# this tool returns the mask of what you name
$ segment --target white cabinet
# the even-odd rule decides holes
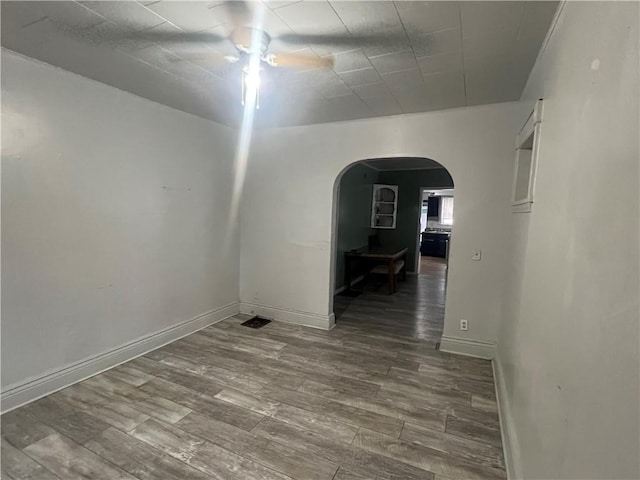
[[[371,227],[381,229],[396,229],[396,223],[398,189],[398,185],[391,185],[373,184],[372,208],[371,221]]]

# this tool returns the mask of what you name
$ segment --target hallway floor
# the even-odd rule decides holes
[[[501,479],[505,474],[491,362],[437,352],[430,342],[340,322],[331,332],[275,322],[256,330],[239,325],[248,317],[236,316],[2,416],[2,479],[74,480],[78,479],[117,480],[324,480]]]
[[[407,282],[397,281],[397,293],[389,295],[383,276],[373,276],[363,285],[357,285],[354,289],[364,291],[359,296],[353,297],[338,295],[334,298],[334,312],[338,324],[365,328],[369,331],[383,334],[387,333],[416,338],[428,341],[435,346],[439,342],[443,330],[446,293],[446,260],[434,257],[420,257],[420,275],[407,275]]]

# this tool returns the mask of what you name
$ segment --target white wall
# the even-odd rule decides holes
[[[229,218],[233,171],[234,131],[4,50],[2,58],[2,382],[4,393],[78,362],[212,311],[214,315],[238,300],[239,232],[237,221]],[[13,401],[25,401],[34,390]]]
[[[501,405],[512,456],[512,478],[545,479],[639,479],[639,309],[639,245],[638,2],[566,2],[543,56],[538,60],[522,97],[529,108],[538,97],[545,98],[535,199],[532,213],[513,215],[513,254],[506,283],[504,319],[500,334],[498,371],[501,385]]]
[[[357,121],[258,131],[255,139],[246,180],[241,218],[241,308],[249,312],[256,305],[295,319],[297,313],[306,314],[297,318],[327,328],[330,321],[332,203],[334,198],[334,182],[343,169],[357,160],[391,156],[415,156],[432,158],[447,168],[452,175],[456,190],[455,219],[451,252],[444,336],[491,342],[495,340],[501,313],[501,297],[504,272],[504,251],[508,242],[503,233],[510,219],[510,191],[516,115],[521,109],[517,103],[505,104]],[[471,320],[469,332],[460,332],[457,325],[460,318]],[[482,262],[471,261],[473,248],[482,248]]]

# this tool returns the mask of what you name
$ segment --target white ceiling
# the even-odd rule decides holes
[[[444,168],[441,164],[433,160],[425,158],[409,157],[400,157],[396,158],[373,159],[362,162],[366,165],[376,170],[383,171],[412,170]]]
[[[298,1],[251,2],[254,11],[264,10],[264,28],[273,38],[269,52],[299,52],[317,56],[335,55],[335,67],[331,70],[292,71],[272,68],[262,76],[261,109],[255,114],[258,126],[297,125],[427,111],[516,100],[521,93],[558,3],[541,1],[516,2],[346,1]],[[237,125],[241,117],[239,66],[210,61],[214,56],[236,53],[230,42],[204,44],[114,39],[116,33],[142,31],[147,35],[159,32],[201,32],[227,36],[233,27],[224,1],[160,1],[2,1],[2,46],[163,104],[229,125]],[[287,43],[277,36],[295,34],[370,36],[349,46]]]

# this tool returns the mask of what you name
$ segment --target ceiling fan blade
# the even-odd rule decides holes
[[[240,0],[230,0],[223,3],[232,24],[236,28],[251,25],[253,18],[251,9],[246,1]]]
[[[361,35],[341,34],[283,34],[276,37],[277,39],[286,43],[294,44],[309,45],[315,44],[319,45],[348,46],[353,46],[357,47],[362,45],[377,44],[383,42],[402,40],[407,39],[403,32],[397,35],[398,39],[388,34],[373,34],[369,35],[365,34]]]
[[[227,37],[226,37],[209,32],[165,32],[159,31],[155,32],[149,31],[151,32],[140,31],[131,35],[135,38],[145,39],[154,42],[190,43],[218,43],[227,40]]]
[[[218,43],[227,40],[227,37],[208,32],[159,31],[134,31],[134,28],[126,25],[116,25],[109,22],[105,22],[93,28],[81,28],[72,26],[59,22],[53,22],[56,27],[63,33],[68,36],[77,38],[84,41],[88,41],[95,44],[108,43],[147,41],[158,43],[164,42],[177,43]],[[107,28],[97,28],[103,25],[107,25]]]
[[[283,53],[281,54],[271,54],[266,59],[269,64],[275,67],[311,69],[313,68],[330,69],[334,66],[334,57],[319,57],[315,56],[291,53]]]
[[[179,57],[171,56],[171,61],[176,61],[185,60],[202,65],[216,66],[234,63],[240,60],[238,57],[217,54],[215,53],[195,53],[182,53]]]

